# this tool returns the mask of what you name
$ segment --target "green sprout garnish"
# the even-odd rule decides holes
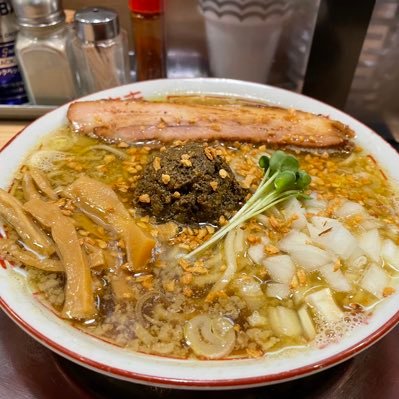
[[[293,197],[303,199],[307,198],[304,192],[311,182],[311,177],[304,171],[299,169],[299,162],[294,156],[287,154],[283,151],[278,150],[274,152],[270,158],[265,155],[261,156],[259,160],[259,165],[264,171],[264,175],[256,191],[252,196],[231,219],[208,240],[184,257],[189,258],[203,251],[214,244],[225,236],[231,230],[253,217],[264,212],[268,209],[276,205]]]

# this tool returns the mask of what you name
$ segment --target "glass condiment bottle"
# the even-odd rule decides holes
[[[76,12],[74,22],[76,34],[73,41],[73,48],[80,78],[80,83],[82,94],[86,94],[116,86],[128,83],[130,80],[130,72],[127,48],[127,35],[124,31],[120,29],[118,15],[114,10],[102,7],[89,7]]]
[[[18,30],[13,9],[9,0],[0,0],[0,103],[4,104],[15,105],[27,103],[28,101],[25,91],[23,81],[17,65],[15,54],[15,38]]]
[[[75,98],[78,94],[78,85],[72,53],[72,32],[65,22],[65,17],[60,0],[12,0],[20,29],[16,42],[16,54],[30,102],[34,104],[53,105],[62,104]]]
[[[164,16],[164,7],[163,0],[129,0],[129,7],[131,11],[132,26],[135,52],[136,66],[136,78],[138,81],[152,79],[163,78],[167,76],[166,63],[166,56]]]

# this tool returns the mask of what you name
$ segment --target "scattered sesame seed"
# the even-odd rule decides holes
[[[161,166],[161,159],[159,157],[155,157],[153,161],[153,167],[155,171],[156,171],[160,170]]]
[[[211,181],[210,184],[211,188],[212,186],[213,191],[216,191],[218,187],[218,183],[215,181]]]
[[[166,184],[168,184],[169,183],[171,179],[170,175],[166,174],[162,174],[161,178],[163,183]]]
[[[143,194],[139,196],[139,202],[148,203],[152,202],[151,201],[150,196],[147,194]]]
[[[224,179],[229,176],[228,172],[224,169],[220,169],[219,172],[220,177],[223,179]]]

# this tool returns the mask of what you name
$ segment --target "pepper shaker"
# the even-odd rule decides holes
[[[25,83],[26,90],[31,103],[35,104],[54,105],[62,104],[75,98],[78,93],[77,78],[74,65],[72,61],[72,49],[71,45],[72,33],[65,22],[65,16],[61,4],[61,0],[13,0],[14,9],[20,29],[15,45],[17,58]]]
[[[103,7],[91,7],[77,11],[74,22],[76,34],[73,43],[73,49],[80,76],[80,82],[82,94],[86,94],[124,84],[129,82],[130,73],[127,49],[127,36],[125,32],[120,29],[118,15],[114,10]]]

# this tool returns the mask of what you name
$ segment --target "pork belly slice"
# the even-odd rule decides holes
[[[330,148],[343,149],[350,146],[350,139],[354,136],[354,132],[346,125],[323,116],[300,111],[267,106],[238,106],[232,105],[214,106],[160,102],[120,100],[101,100],[97,101],[76,102],[71,104],[68,111],[68,118],[74,130],[81,133],[96,136],[108,142],[122,141],[129,143],[138,141],[157,140],[164,142],[169,142],[175,140],[219,140],[261,142],[281,146],[293,146],[305,148]]]

